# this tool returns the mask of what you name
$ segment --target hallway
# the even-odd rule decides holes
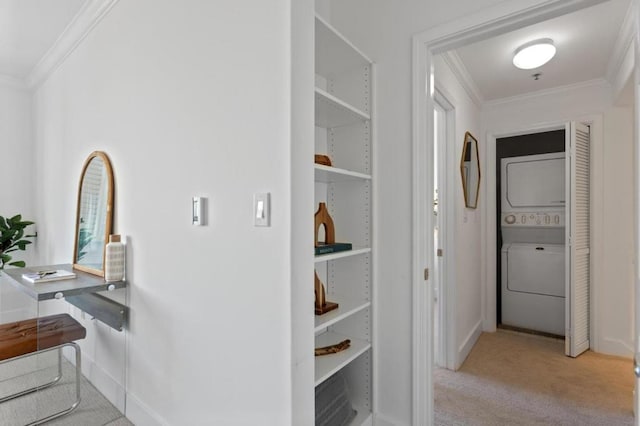
[[[632,404],[633,377],[631,360],[588,352],[575,359],[564,356],[564,341],[560,340],[500,330],[495,333],[483,333],[460,370],[456,372],[438,368],[435,372],[435,425],[633,425]]]

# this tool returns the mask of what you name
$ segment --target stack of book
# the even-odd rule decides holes
[[[55,281],[70,279],[76,278],[76,274],[70,271],[58,269],[56,270],[49,270],[35,271],[22,274],[22,278],[29,282],[34,283],[39,283]]]

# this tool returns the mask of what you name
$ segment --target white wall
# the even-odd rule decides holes
[[[107,16],[35,93],[35,128],[38,206],[37,210],[43,262],[67,262],[71,260],[77,185],[83,161],[92,150],[105,150],[112,160],[116,184],[115,231],[127,236],[131,312],[128,342],[127,414],[136,425],[169,424],[283,425],[292,423],[291,264],[291,44],[290,1],[247,1],[230,4],[210,1],[162,2],[144,0],[117,3]],[[271,192],[272,212],[271,228],[254,228],[252,217],[252,197],[255,192]],[[190,222],[190,199],[194,194],[208,198],[208,227],[193,227]]]
[[[449,229],[454,233],[454,252],[445,247],[444,253],[453,261],[452,276],[444,285],[454,288],[454,308],[455,312],[454,327],[450,328],[455,342],[455,351],[454,365],[456,369],[460,367],[482,331],[482,302],[483,298],[481,253],[483,249],[481,238],[482,223],[481,216],[486,196],[480,191],[477,209],[469,209],[465,207],[464,197],[459,170],[465,132],[469,132],[478,139],[479,154],[483,153],[483,139],[479,137],[481,128],[479,107],[475,105],[441,55],[435,55],[434,60],[435,85],[453,106],[455,110],[455,133],[452,146],[448,147],[450,153],[446,169],[454,172],[448,174],[451,181],[448,187],[453,189],[452,194],[454,198],[454,211],[448,214],[454,217]]]
[[[602,128],[593,130],[601,133],[602,140],[593,139],[591,168],[593,205],[592,236],[593,334],[592,348],[599,352],[630,357],[633,353],[633,233],[628,231],[633,228],[632,206],[633,192],[633,119],[631,107],[614,107],[610,86],[602,81],[589,85],[485,106],[483,110],[483,133],[488,134],[529,128],[540,124],[585,119],[594,116],[602,116]],[[495,294],[495,281],[487,283],[489,293]]]
[[[0,75],[0,180],[2,187],[0,201],[0,216],[11,217],[17,214],[22,214],[24,220],[35,220],[33,184],[33,148],[31,126],[31,100],[29,92],[21,84],[10,81],[6,81]],[[32,316],[36,309],[36,304],[7,285],[0,285],[0,310],[2,317],[2,322],[14,321]],[[33,239],[33,244],[27,247],[26,251],[18,251],[10,253],[12,261],[23,260],[29,265],[33,263],[38,247],[38,239]],[[33,230],[32,226],[26,230]]]
[[[32,163],[33,153],[33,147],[31,129],[31,100],[29,92],[18,84],[11,84],[0,79],[0,182],[2,182],[2,196],[0,200],[0,216],[11,217],[17,214],[22,214],[24,220],[34,220],[34,209],[33,178],[34,168]],[[17,251],[12,254],[13,260],[24,260],[30,263],[35,249],[31,245],[26,252]]]

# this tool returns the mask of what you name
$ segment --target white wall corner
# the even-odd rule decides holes
[[[479,338],[482,332],[482,319],[480,319],[475,325],[465,339],[458,349],[457,360],[456,358],[455,369],[456,371],[460,368]]]
[[[443,59],[465,91],[473,103],[479,108],[481,108],[484,102],[484,97],[458,54],[455,50],[450,50],[441,54]]]
[[[20,90],[27,90],[27,85],[25,81],[19,78],[12,76],[8,75],[0,74],[0,86]]]
[[[48,78],[51,73],[57,69],[82,41],[108,13],[119,0],[87,0],[48,51],[43,56],[26,78],[26,84],[28,88],[35,89]]]
[[[633,69],[633,63],[634,47],[633,42],[636,31],[634,23],[634,2],[630,2],[628,9],[620,29],[609,59],[605,77],[614,89],[614,100],[624,86]],[[631,65],[629,68],[629,58],[631,58]]]

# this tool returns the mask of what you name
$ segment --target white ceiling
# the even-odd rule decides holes
[[[598,79],[605,78],[609,61],[617,38],[629,6],[630,0],[612,0],[582,10],[460,48],[455,51],[481,94],[482,100],[487,101],[521,95],[526,93]],[[539,38],[552,38],[557,48],[557,54],[550,62],[537,69],[531,70],[519,70],[512,65],[513,52],[522,44]],[[531,75],[538,72],[542,73],[538,81],[534,80]]]
[[[0,75],[16,78],[23,80],[33,69],[38,62],[54,43],[83,5],[88,0],[0,0]]]

